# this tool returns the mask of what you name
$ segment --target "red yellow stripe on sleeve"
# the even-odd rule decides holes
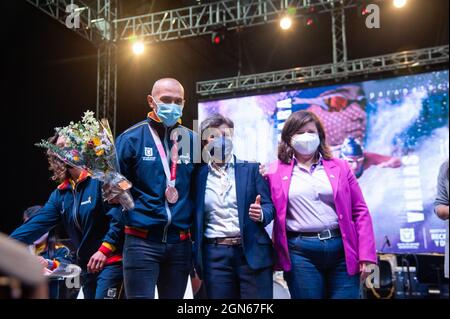
[[[98,251],[102,252],[105,256],[110,257],[112,254],[116,249],[117,248],[113,245],[109,243],[105,242],[104,241],[98,250]]]

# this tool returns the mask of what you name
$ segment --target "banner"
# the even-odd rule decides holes
[[[324,124],[328,141],[335,155],[348,161],[359,181],[374,222],[377,251],[389,253],[444,253],[446,224],[434,215],[433,203],[436,195],[437,177],[440,165],[448,158],[449,138],[448,118],[449,114],[449,87],[448,70],[358,83],[345,84],[203,102],[199,103],[199,117],[201,121],[217,112],[232,119],[235,123],[234,140],[235,153],[239,159],[256,161],[267,164],[277,160],[277,145],[286,119],[295,111],[307,109],[318,115]]]

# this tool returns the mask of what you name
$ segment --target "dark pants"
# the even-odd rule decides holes
[[[178,243],[170,244],[154,242],[127,234],[125,238],[124,249],[124,268],[125,290],[127,298],[132,299],[155,299],[155,284],[158,289],[158,294],[160,299],[182,299],[185,293],[190,272],[192,268],[192,242],[188,240]]]
[[[293,299],[359,299],[360,276],[356,275],[352,276],[348,275],[345,259],[342,238],[338,237],[325,240],[319,240],[318,238],[302,237],[288,238],[290,260],[291,258],[292,268],[290,272],[285,272],[285,279],[288,285],[292,300]]]
[[[208,298],[213,299],[273,299],[273,280],[271,267],[258,270],[251,269],[246,260],[242,246],[234,246],[211,244],[205,244],[203,250],[203,262],[204,284],[205,284]]]
[[[122,289],[123,281],[123,274],[122,263],[116,263],[109,265],[105,266],[103,270],[97,274],[85,273],[81,274],[81,280],[84,298],[87,299],[118,299],[120,293]]]

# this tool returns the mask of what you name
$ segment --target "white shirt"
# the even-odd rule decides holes
[[[310,171],[303,167],[300,167],[296,160],[289,190],[289,199],[286,220],[286,227],[288,231],[299,232],[318,232],[328,229],[335,229],[339,227],[337,214],[335,208],[333,190],[331,184],[320,159],[318,163],[312,165]]]
[[[240,235],[239,219],[236,190],[234,163],[230,162],[224,167],[218,169],[209,164],[209,168],[205,196],[205,237],[210,238],[236,237]]]

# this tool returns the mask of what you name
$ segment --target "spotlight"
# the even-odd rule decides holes
[[[370,3],[367,1],[362,1],[358,7],[358,12],[359,16],[360,16],[364,17],[370,13],[370,12],[367,8]]]
[[[144,43],[140,41],[135,41],[132,46],[132,50],[135,55],[140,55],[144,52],[145,48],[145,47]]]
[[[212,35],[212,43],[218,45],[222,42],[223,37],[219,34],[215,32]]]
[[[226,34],[226,29],[225,27],[221,27],[212,32],[211,39],[212,43],[215,45],[219,45],[225,40]]]
[[[317,20],[316,16],[312,16],[312,15],[310,16],[306,16],[304,22],[305,26],[310,28],[315,27],[316,23],[317,25]]]
[[[285,30],[289,30],[287,29],[291,28],[293,22],[291,17],[287,16],[284,16],[280,21],[280,25],[281,29]]]
[[[397,8],[402,8],[407,4],[407,0],[394,0],[393,3],[393,5]]]

